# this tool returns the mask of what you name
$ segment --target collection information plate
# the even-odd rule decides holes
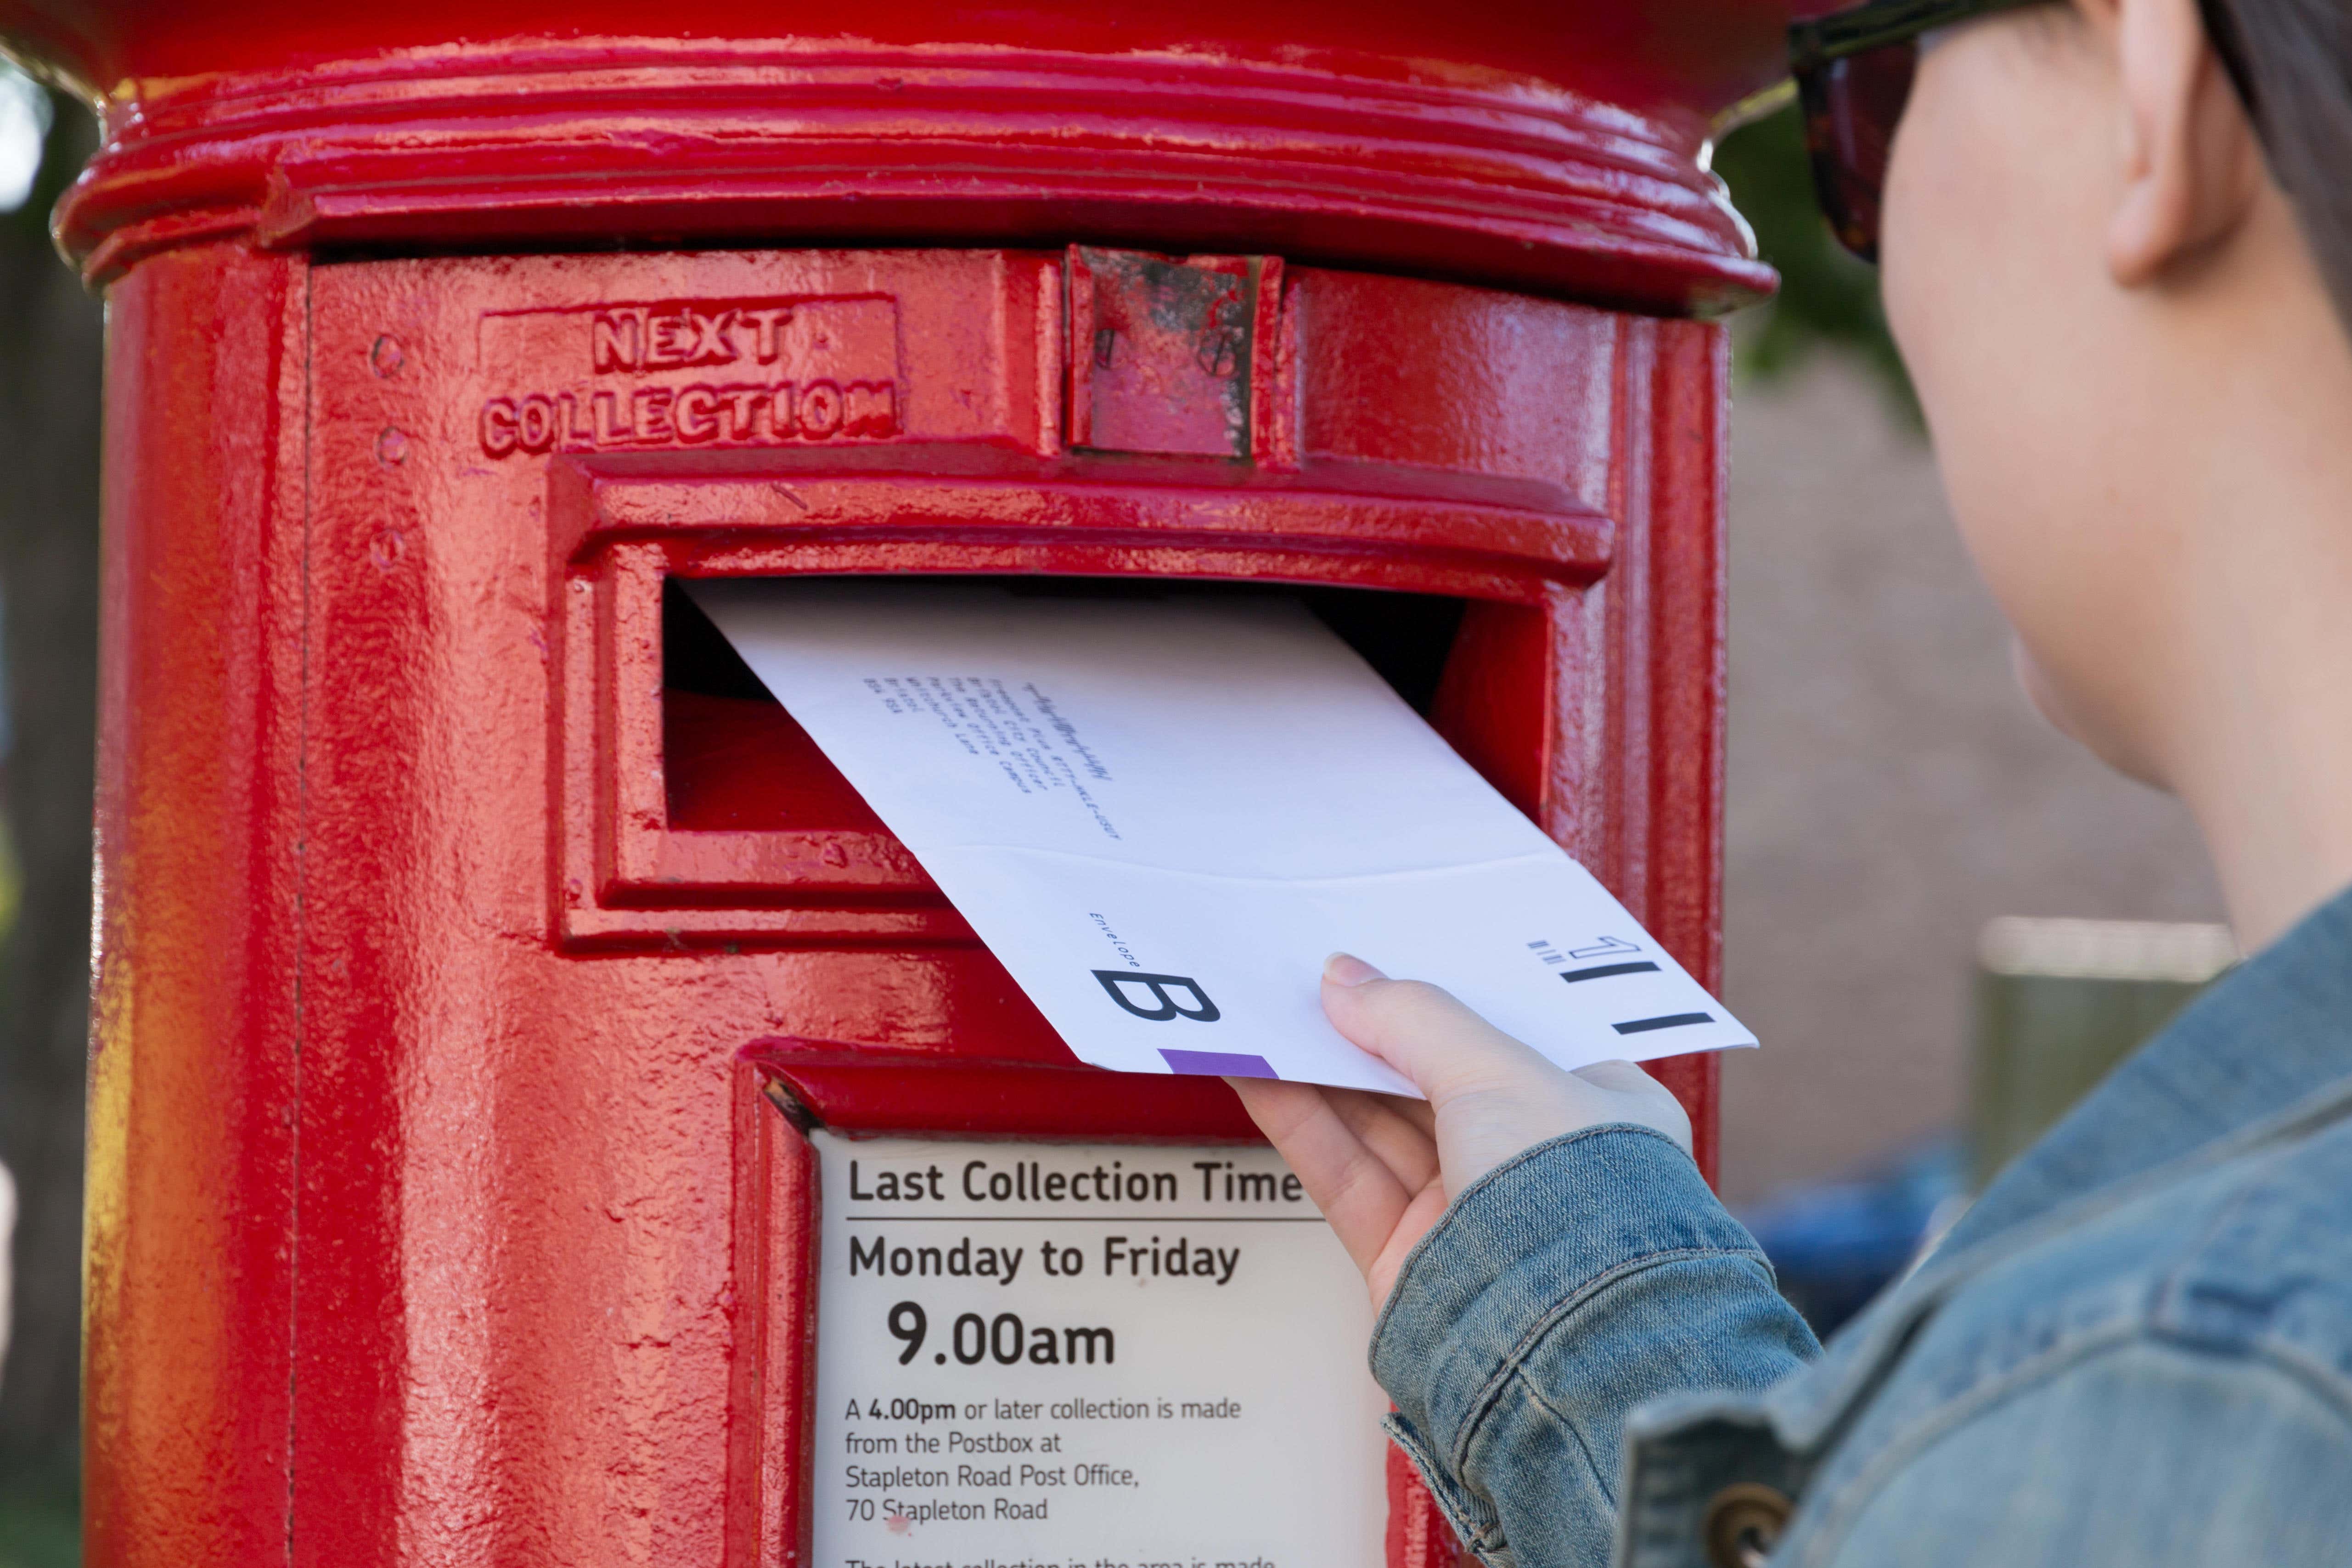
[[[818,1133],[823,1182],[813,1542],[815,1568],[1368,1568],[1381,1562],[1386,1513],[1381,1394],[1365,1368],[1370,1312],[1360,1278],[1294,1178],[1272,1150],[848,1139]]]

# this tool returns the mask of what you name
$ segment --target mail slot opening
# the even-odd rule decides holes
[[[854,788],[761,683],[675,579],[665,582],[662,605],[664,774],[669,827],[700,831],[887,831]],[[1454,597],[1370,590],[1123,579],[956,578],[931,579],[942,584],[992,583],[1024,595],[1162,598],[1178,595],[1295,595],[1367,661],[1418,713],[1432,716],[1465,616],[1466,601]]]

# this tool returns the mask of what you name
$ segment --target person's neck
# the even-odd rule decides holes
[[[2240,337],[2234,385],[2199,388],[2203,423],[2188,447],[2200,472],[2188,479],[2179,613],[2187,620],[2191,663],[2172,672],[2180,684],[2166,775],[2196,817],[2213,858],[2241,949],[2254,952],[2352,881],[2352,359],[2326,318],[2296,327],[2273,311]]]
[[[2180,787],[2213,856],[2231,926],[2242,950],[2250,954],[2263,946],[2352,881],[2352,714],[2342,702],[2302,715],[2275,711],[2322,695],[2308,675],[2297,674],[2263,704],[2271,713],[2248,713],[2233,727],[2239,738],[2231,755],[2210,760],[2195,784]],[[2320,733],[2322,714],[2337,727],[2332,735]]]

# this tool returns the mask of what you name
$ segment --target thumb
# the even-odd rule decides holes
[[[1326,962],[1321,998],[1326,1014],[1343,1036],[1408,1077],[1437,1108],[1465,1094],[1508,1089],[1524,1082],[1531,1067],[1540,1071],[1557,1071],[1531,1047],[1495,1027],[1443,988],[1424,982],[1390,979],[1374,967],[1347,954],[1335,954]]]

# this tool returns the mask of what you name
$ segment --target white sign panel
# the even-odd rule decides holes
[[[1344,1040],[1320,1013],[1318,977],[1326,954],[1344,948],[1396,975],[1435,981],[1564,1067],[1756,1043],[1598,882],[1486,782],[1354,653],[1295,600],[1242,596],[1126,600],[1023,598],[995,588],[834,580],[699,583],[694,595],[752,668],[919,860],[1082,1061],[1119,1071],[1276,1077],[1399,1093],[1415,1092],[1404,1078]]]
[[[1386,1515],[1381,1395],[1365,1366],[1370,1314],[1360,1276],[1272,1150],[848,1139],[818,1133],[822,1181],[813,1568],[1378,1568]]]

